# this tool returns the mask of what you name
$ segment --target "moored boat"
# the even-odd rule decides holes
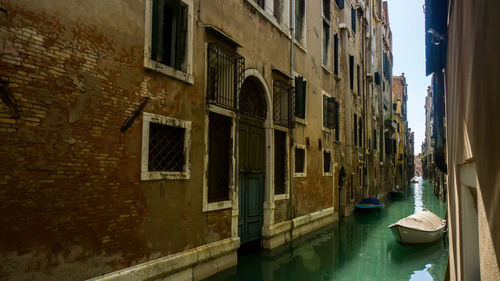
[[[417,177],[415,177],[411,179],[411,183],[418,183],[419,182],[419,178]]]
[[[371,197],[363,199],[359,204],[357,204],[355,205],[356,209],[361,210],[372,209],[376,209],[380,210],[384,205],[378,199]]]
[[[445,231],[446,221],[425,208],[421,212],[408,216],[389,226],[396,240],[403,244],[422,244],[434,242],[442,238]]]

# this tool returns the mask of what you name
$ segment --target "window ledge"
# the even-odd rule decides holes
[[[287,192],[286,194],[282,194],[274,195],[274,201],[287,200],[289,199],[289,195]]]
[[[323,176],[328,177],[332,176],[332,172],[324,173],[323,171]]]
[[[190,74],[184,72],[154,61],[148,58],[144,58],[144,67],[145,67],[154,71],[159,72],[166,75],[174,78],[189,84],[194,84],[194,78],[195,77]]]
[[[301,173],[295,173],[295,171],[293,176],[296,177],[300,177],[298,178],[302,177],[306,177],[307,176],[305,172]]]
[[[262,15],[270,22],[280,31],[286,36],[290,39],[291,39],[291,36],[289,31],[285,25],[277,22],[276,18],[271,15],[270,15],[263,10],[257,3],[251,0],[246,0],[246,2],[252,6]]]
[[[334,75],[334,79],[338,81],[342,80],[341,79],[341,77],[339,75],[335,74]]]
[[[223,201],[210,203],[204,204],[203,208],[203,212],[207,212],[219,210],[232,208],[232,201],[230,200],[226,200],[228,201]]]
[[[307,50],[305,46],[301,43],[302,42],[297,41],[295,38],[293,39],[296,46],[306,54],[307,54]]]
[[[335,129],[331,129],[326,127],[322,127],[322,131],[323,131],[327,133],[333,133],[333,130]]]
[[[143,181],[164,180],[189,180],[190,178],[190,173],[188,172],[175,172],[159,171],[155,171],[153,172],[141,172],[141,180]]]
[[[331,75],[332,75],[333,71],[332,73],[332,69],[331,71],[327,65],[326,67],[323,63],[322,66],[323,70]]]
[[[305,125],[307,125],[307,120],[305,119],[300,118],[296,117],[295,118],[295,122],[298,123]]]

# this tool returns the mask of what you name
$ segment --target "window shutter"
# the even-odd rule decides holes
[[[164,24],[165,18],[164,19],[165,5],[165,0],[153,0],[153,9],[152,32],[152,42],[151,59],[160,63],[163,59]]]
[[[335,140],[338,141],[339,141],[339,107],[339,103],[335,101],[335,106],[334,115],[335,119],[334,122],[335,136]]]
[[[357,116],[358,115],[354,114],[354,124],[353,128],[354,134],[354,145],[357,145]]]
[[[297,77],[295,81],[296,87],[295,92],[296,90],[296,107],[295,109],[296,117],[300,118],[305,119],[305,105],[306,99],[305,101],[306,95],[305,97],[306,87],[306,83],[307,82],[303,81],[303,77]]]
[[[327,127],[331,129],[335,128],[334,127],[334,121],[335,103],[335,99],[333,98],[328,98],[327,101],[327,109],[328,113],[327,120]]]
[[[188,28],[187,30],[188,19],[187,21],[188,13],[187,8],[181,5],[181,0],[175,0],[176,21],[175,54],[175,68],[181,70],[182,64],[185,60],[186,48],[186,39]]]
[[[356,9],[353,7],[351,7],[351,19],[352,29],[353,33],[356,33]]]
[[[338,35],[336,34],[334,34],[334,74],[337,75],[339,74],[339,57]]]

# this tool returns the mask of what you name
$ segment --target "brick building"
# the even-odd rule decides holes
[[[123,278],[158,280],[165,277],[200,279],[237,264],[237,248],[242,244],[256,242],[262,247],[273,248],[338,219],[339,214],[350,214],[356,201],[368,195],[383,196],[392,187],[385,182],[394,182],[392,174],[379,175],[389,158],[384,156],[386,136],[384,117],[389,112],[392,59],[387,4],[380,1],[233,0],[229,1],[170,0],[112,1],[88,2],[85,6],[75,1],[0,0],[0,156],[0,183],[1,215],[0,272],[10,280],[68,280],[94,278]]]

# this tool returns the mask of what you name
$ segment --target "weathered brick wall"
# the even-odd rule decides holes
[[[31,280],[36,279],[71,280],[88,278],[225,238],[230,236],[230,210],[205,216],[201,210],[202,191],[201,186],[202,157],[192,157],[192,180],[140,183],[142,118],[138,118],[129,130],[121,133],[120,128],[124,120],[131,115],[145,97],[152,97],[144,111],[193,121],[191,155],[202,155],[203,111],[203,93],[201,88],[172,80],[163,75],[146,71],[143,66],[143,42],[144,2],[130,1],[90,5],[86,15],[66,7],[79,7],[66,1],[34,3],[30,1],[0,1],[0,6],[8,12],[0,14],[0,79],[12,92],[20,114],[20,119],[12,119],[12,111],[0,101],[0,223],[0,275],[13,280]],[[122,31],[101,23],[107,17],[121,23]],[[111,12],[118,4],[129,5],[118,11],[123,18]],[[165,195],[155,202],[162,187]],[[195,72],[204,73],[202,63]]]

